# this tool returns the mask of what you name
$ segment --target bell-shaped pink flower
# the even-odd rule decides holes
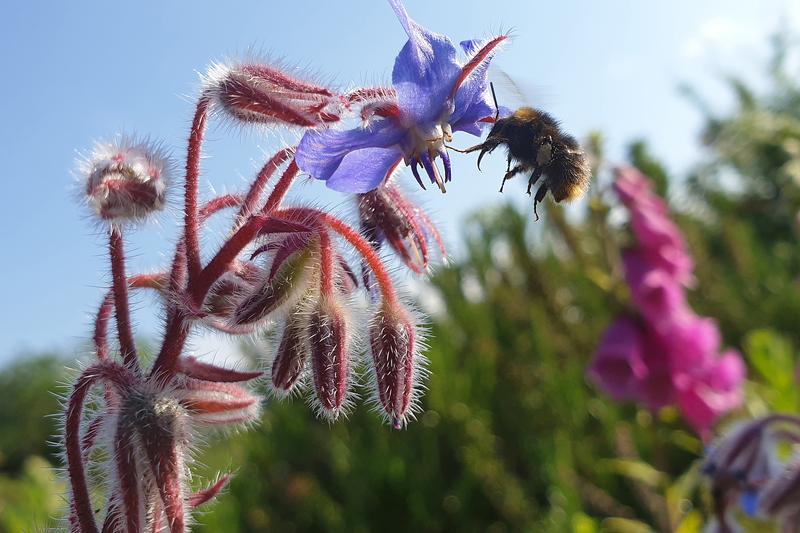
[[[643,358],[644,343],[642,337],[641,327],[631,318],[623,316],[616,319],[606,330],[587,373],[590,379],[613,398],[617,400],[635,399],[643,380],[648,376],[648,370]]]
[[[699,369],[707,368],[716,358],[720,348],[721,342],[719,330],[714,320],[706,317],[700,317],[688,310],[671,317],[665,328],[661,333],[663,339],[662,345],[668,357],[671,371],[675,376],[695,372]]]
[[[712,426],[721,415],[741,405],[743,398],[741,386],[746,376],[746,369],[739,353],[734,350],[730,350],[717,359],[703,371],[695,375],[686,375],[677,380],[677,398],[679,407],[686,421],[702,436],[709,437]]]
[[[614,191],[623,203],[627,206],[655,197],[650,180],[635,167],[626,166],[615,169],[615,173],[613,185]]]
[[[684,240],[678,228],[659,207],[655,207],[648,202],[637,204],[631,209],[631,228],[637,240],[637,247],[647,258],[656,267],[664,270],[682,285],[691,285],[692,279],[693,261],[687,252]]]
[[[639,311],[658,328],[676,315],[685,312],[687,308],[684,291],[674,278],[648,261],[646,256],[637,251],[631,250],[623,255],[626,281],[630,289],[633,302]]]

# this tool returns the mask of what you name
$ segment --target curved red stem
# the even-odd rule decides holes
[[[198,196],[198,182],[200,170],[201,149],[208,116],[209,99],[207,95],[203,95],[199,100],[196,108],[189,139],[186,165],[184,219],[184,239],[187,256],[189,280],[193,279],[200,273],[201,267],[199,243]]]
[[[261,169],[242,203],[237,219],[242,220],[248,215],[256,211],[256,206],[268,181],[278,168],[292,156],[296,147],[292,146],[279,150]]]
[[[109,319],[114,306],[114,289],[107,292],[98,310],[95,322],[93,340],[97,357],[101,361],[107,360],[109,352],[107,328]],[[127,283],[128,287],[136,289],[144,288],[159,289],[162,282],[162,274],[140,274],[128,278]]]
[[[281,202],[285,196],[291,184],[298,173],[299,169],[294,159],[293,159],[270,194],[264,207],[262,213],[266,214],[278,208]]]
[[[320,262],[321,294],[327,297],[333,295],[334,289],[334,254],[330,235],[325,228],[321,228],[319,232],[320,246]]]
[[[201,307],[206,295],[216,280],[226,272],[241,252],[258,234],[261,227],[265,220],[264,216],[253,216],[243,223],[223,245],[205,267],[193,276],[191,272],[191,259],[189,262],[190,270],[188,290],[194,306]],[[177,369],[177,362],[189,332],[190,325],[182,312],[176,309],[167,316],[167,324],[161,349],[151,370],[150,376],[160,375],[165,379],[173,375]],[[270,194],[261,213],[268,213],[276,208],[282,200],[299,170],[293,159]],[[190,249],[187,240],[187,251]]]
[[[390,276],[388,272],[385,268],[379,256],[369,242],[361,236],[358,232],[342,221],[326,213],[321,212],[319,215],[326,225],[338,233],[353,246],[356,250],[364,259],[373,271],[379,286],[383,299],[387,305],[394,305],[398,299]]]
[[[128,297],[128,283],[125,271],[125,263],[123,237],[119,229],[113,228],[110,235],[110,252],[112,271],[112,286],[118,337],[122,358],[126,366],[133,369],[139,369],[139,364],[135,346],[130,318],[130,311]]]
[[[81,374],[74,386],[68,402],[65,420],[65,448],[67,463],[67,469],[73,496],[73,507],[81,533],[97,533],[97,526],[94,520],[84,466],[80,432],[84,401],[90,389],[99,379],[106,378],[118,384],[126,382],[126,377],[122,368],[112,363],[104,362],[88,368]]]
[[[120,495],[119,502],[122,506],[122,514],[127,533],[139,533],[142,510],[139,494],[139,470],[135,455],[134,444],[134,429],[121,419],[118,423],[117,434],[115,438],[115,462],[117,470],[117,480],[119,484]]]

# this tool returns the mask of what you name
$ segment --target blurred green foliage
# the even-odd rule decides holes
[[[18,533],[30,531],[44,531],[52,522],[52,518],[63,513],[65,484],[59,479],[50,462],[37,455],[31,455],[22,463],[19,477],[0,476],[0,533]]]
[[[703,446],[670,408],[655,414],[611,402],[584,380],[584,371],[604,327],[626,304],[626,290],[620,279],[619,249],[626,244],[624,228],[615,219],[607,176],[600,171],[583,213],[573,217],[551,204],[540,222],[533,225],[531,213],[507,206],[478,213],[465,225],[463,258],[433,275],[425,300],[442,300],[431,324],[430,377],[419,420],[400,433],[388,429],[362,403],[347,421],[330,425],[316,419],[302,401],[268,404],[261,425],[249,432],[211,439],[210,447],[197,458],[197,487],[224,471],[236,472],[228,491],[199,518],[198,531],[231,532],[276,531],[493,531],[596,532],[701,531],[709,506],[696,469]],[[758,95],[739,79],[730,80],[737,106],[720,117],[704,105],[706,158],[685,182],[677,181],[641,140],[630,144],[629,159],[653,177],[660,191],[668,196],[696,261],[697,288],[690,297],[697,313],[718,319],[727,345],[742,350],[750,369],[746,406],[732,418],[774,411],[799,412],[796,372],[800,342],[800,249],[797,244],[800,199],[800,85],[783,69],[784,41],[777,38],[775,60],[768,70],[773,90]],[[46,359],[9,367],[0,376],[5,401],[0,407],[0,525],[18,532],[20,515],[35,520],[55,486],[36,476],[38,459],[24,459],[30,454],[53,458],[44,442],[53,432],[52,421],[41,416],[56,411],[55,400],[45,392],[59,376],[61,363]],[[602,158],[602,139],[595,134],[588,144],[599,162]]]
[[[57,432],[57,420],[54,416],[60,409],[56,392],[63,392],[54,382],[60,382],[65,374],[66,360],[54,354],[47,354],[38,356],[23,355],[17,362],[0,372],[0,389],[3,399],[0,405],[0,473],[16,475],[22,471],[27,457],[34,455],[47,458],[51,462],[57,462],[58,449],[50,444]]]

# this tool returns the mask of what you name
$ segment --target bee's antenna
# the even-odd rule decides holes
[[[494,82],[490,82],[490,87],[492,95],[496,110],[495,119],[495,123],[499,118],[499,114],[500,112],[493,83]]]

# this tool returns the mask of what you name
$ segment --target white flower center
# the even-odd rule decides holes
[[[432,161],[444,147],[445,143],[452,141],[452,130],[450,124],[446,122],[441,122],[433,125],[431,128],[421,128],[417,126],[412,127],[409,131],[410,157],[414,159],[419,158],[420,154],[427,153]]]

